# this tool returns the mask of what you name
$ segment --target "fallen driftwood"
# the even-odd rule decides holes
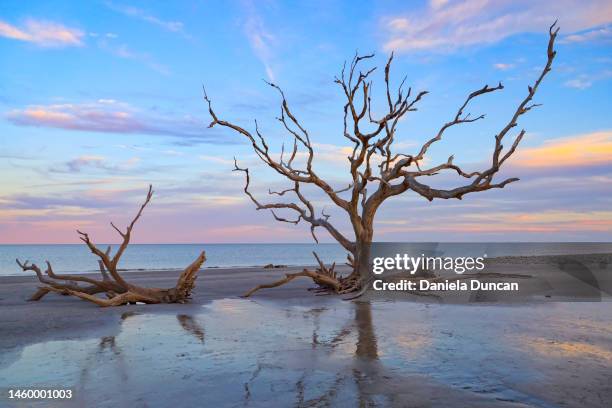
[[[122,238],[122,242],[114,255],[111,258],[111,246],[105,251],[100,250],[91,240],[88,234],[77,230],[81,240],[87,245],[91,252],[99,258],[99,266],[102,279],[96,279],[92,277],[66,274],[55,274],[50,263],[46,261],[47,268],[44,275],[40,267],[27,261],[23,262],[17,259],[17,263],[23,271],[34,271],[42,285],[29,300],[38,301],[50,292],[73,296],[92,302],[100,306],[117,306],[139,302],[150,304],[161,303],[183,303],[188,300],[194,287],[198,271],[206,259],[204,251],[188,266],[183,270],[174,287],[170,288],[152,288],[142,287],[128,283],[119,273],[117,266],[130,240],[133,227],[152,198],[153,191],[150,185],[145,201],[141,206],[138,212],[124,232],[119,229],[111,222],[111,226],[117,231]],[[107,299],[95,295],[104,293]]]

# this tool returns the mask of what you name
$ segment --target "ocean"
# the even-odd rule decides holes
[[[315,250],[324,262],[343,264],[346,260],[346,252],[339,244],[131,244],[123,255],[119,267],[124,270],[149,270],[182,269],[193,261],[202,249],[207,252],[207,260],[204,267],[250,267],[270,264],[300,266],[317,264],[311,252]],[[97,257],[90,253],[86,246],[81,244],[58,244],[56,245],[0,245],[0,276],[20,275],[24,273],[19,268],[15,261],[16,258],[36,263],[44,269],[44,261],[50,261],[56,273],[92,273],[98,271]],[[502,256],[519,256],[550,255],[580,253],[612,253],[612,243],[513,243],[459,244],[455,243],[443,244],[429,243],[431,244],[401,244],[402,248],[414,247],[417,254],[424,247],[441,249],[449,256],[466,256],[470,254],[481,255],[486,252],[489,257]],[[106,245],[99,244],[99,248],[105,249]],[[111,245],[115,251],[118,245]]]
[[[346,262],[346,253],[338,244],[172,244],[130,244],[120,260],[119,268],[125,270],[153,270],[182,269],[193,261],[202,250],[206,251],[207,260],[203,267],[248,267],[265,265],[270,263],[284,265],[312,265],[316,263],[311,251],[316,250],[318,255],[327,262]],[[44,261],[50,261],[55,272],[72,273],[90,273],[98,271],[98,258],[90,252],[84,244],[58,244],[56,245],[0,245],[0,276],[24,274],[14,260],[18,257],[21,261],[28,260],[39,265],[44,271]],[[111,245],[113,254],[119,245]],[[104,251],[108,245],[97,244]]]

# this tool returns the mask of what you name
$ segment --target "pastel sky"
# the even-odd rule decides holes
[[[474,194],[461,201],[427,201],[411,193],[390,200],[380,209],[375,239],[391,241],[610,241],[612,234],[612,5],[609,0],[558,0],[304,1],[193,1],[151,2],[127,0],[99,1],[1,1],[0,10],[0,243],[77,243],[76,227],[90,232],[98,242],[117,241],[109,222],[126,223],[152,183],[157,193],[135,231],[134,242],[312,242],[307,227],[274,222],[269,212],[257,211],[242,193],[243,175],[232,172],[234,155],[254,173],[253,192],[266,200],[268,188],[281,189],[287,184],[259,164],[245,140],[223,129],[207,129],[210,120],[201,93],[204,84],[219,116],[252,128],[255,117],[274,150],[289,139],[275,119],[279,112],[279,97],[261,79],[281,85],[295,113],[309,130],[319,152],[315,165],[338,188],[348,184],[345,140],[342,136],[342,93],[332,79],[356,50],[377,53],[373,63],[382,67],[391,51],[396,51],[392,73],[396,84],[405,76],[414,90],[429,90],[420,107],[403,121],[398,133],[398,147],[410,154],[455,113],[467,94],[487,84],[505,83],[505,90],[485,97],[469,109],[474,114],[487,113],[483,121],[453,129],[431,151],[432,162],[455,154],[455,162],[473,170],[490,160],[494,136],[507,121],[544,64],[548,25],[559,20],[558,58],[534,100],[543,105],[525,115],[519,124],[528,133],[502,175],[522,178],[505,189]],[[314,204],[330,213],[340,228],[348,228],[340,213],[313,191]],[[381,68],[374,77],[374,87],[382,88]],[[320,231],[323,242],[331,239]]]

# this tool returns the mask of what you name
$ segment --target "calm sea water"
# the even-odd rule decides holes
[[[311,251],[316,251],[325,262],[345,263],[346,251],[336,244],[131,244],[121,259],[120,268],[127,270],[140,270],[181,269],[193,261],[202,249],[207,253],[206,267],[240,267],[261,266],[269,263],[287,265],[312,265],[316,263]],[[33,262],[43,266],[45,260],[50,260],[56,272],[74,272],[85,273],[98,271],[97,258],[91,254],[84,245],[0,245],[0,276],[23,274],[15,262],[16,258]],[[612,252],[612,243],[532,243],[458,244],[426,244],[427,248],[433,246],[443,250],[447,256],[465,256],[476,249],[478,255],[486,252],[489,257],[500,256],[520,256]],[[424,244],[402,244],[403,249],[414,245],[415,251],[420,251]],[[117,246],[113,245],[113,253]]]
[[[317,263],[312,254],[313,249],[327,262],[345,262],[346,254],[339,245],[333,244],[170,244],[130,244],[120,261],[119,268],[127,270],[143,270],[182,269],[193,261],[202,250],[206,250],[207,260],[204,267],[243,267],[260,266],[272,263],[286,265],[312,265]],[[16,258],[33,262],[42,267],[45,260],[50,260],[55,272],[74,272],[85,273],[98,271],[97,257],[90,253],[85,245],[73,244],[60,245],[0,245],[0,275],[18,275],[23,273],[15,262]],[[118,245],[111,245],[113,254]],[[106,245],[99,244],[99,248],[105,249]]]

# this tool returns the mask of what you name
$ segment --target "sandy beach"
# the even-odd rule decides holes
[[[265,281],[277,279],[282,273],[300,271],[300,267],[279,269],[249,268],[222,269],[218,268],[206,268],[201,271],[190,303],[184,304],[147,305],[134,305],[112,308],[101,308],[73,298],[54,295],[49,295],[40,302],[29,302],[25,300],[35,291],[38,282],[32,274],[10,277],[0,277],[0,306],[3,312],[0,318],[3,335],[0,341],[1,350],[42,340],[73,338],[75,329],[82,331],[97,330],[107,325],[118,324],[124,312],[163,313],[194,313],[204,305],[218,299],[235,298],[257,284]],[[287,300],[298,303],[317,304],[326,298],[313,296],[306,289],[313,285],[305,280],[297,280],[281,290],[260,291],[256,299]],[[165,287],[174,285],[180,271],[126,272],[126,277],[130,282],[144,286]]]
[[[32,275],[0,278],[0,353],[0,381],[3,387],[2,406],[23,406],[22,402],[6,399],[6,387],[73,389],[74,397],[69,400],[54,400],[52,406],[236,406],[360,406],[568,407],[581,406],[604,407],[612,398],[612,305],[606,295],[598,302],[567,302],[560,296],[544,297],[530,292],[520,301],[493,303],[484,299],[464,304],[420,296],[393,299],[373,292],[356,301],[343,301],[335,296],[313,296],[308,280],[298,280],[278,289],[262,290],[248,300],[237,296],[259,283],[272,280],[301,268],[254,268],[234,269],[206,268],[201,271],[191,304],[137,305],[104,309],[77,299],[51,294],[38,303],[25,301],[37,284]],[[560,260],[558,256],[498,260],[488,271],[528,274]],[[149,286],[170,286],[176,279],[177,271],[126,272],[129,281]],[[591,260],[600,277],[610,276],[609,254]],[[49,401],[29,401],[27,406],[49,406]]]

